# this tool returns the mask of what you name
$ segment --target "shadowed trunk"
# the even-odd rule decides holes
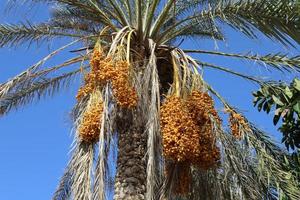
[[[128,112],[122,112],[123,116],[118,116],[117,123],[118,130],[119,134],[118,143],[118,149],[117,172],[115,182],[115,191],[114,200],[144,200],[146,191],[146,163],[145,158],[147,139],[142,127],[138,123],[136,119],[136,115],[132,112],[126,111]]]

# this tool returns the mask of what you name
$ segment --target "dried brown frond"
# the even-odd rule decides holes
[[[172,192],[174,195],[181,196],[186,196],[190,191],[190,187],[192,182],[192,178],[191,169],[190,170],[191,164],[188,162],[181,162],[176,164],[175,170],[175,174],[174,171],[174,166],[168,165],[166,165],[165,170],[166,176],[168,177],[172,176],[172,172],[175,176],[174,182],[172,188]]]

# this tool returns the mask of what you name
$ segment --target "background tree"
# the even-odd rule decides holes
[[[299,133],[300,129],[299,125],[300,103],[300,82],[298,78],[295,78],[289,85],[283,82],[270,82],[269,84],[262,87],[257,92],[253,93],[254,97],[254,104],[260,112],[262,110],[269,114],[271,110],[274,110],[273,124],[277,125],[280,119],[282,119],[282,123],[279,128],[283,135],[282,141],[285,145],[288,150],[292,149],[294,151],[290,154],[286,156],[288,157],[284,160],[287,167],[297,178],[297,182],[299,182],[299,171],[300,167],[299,158]]]
[[[300,118],[299,120],[300,112],[300,80],[297,78],[295,78],[290,85],[282,82],[274,82],[264,86],[258,91],[253,94],[255,98],[254,101],[256,107],[256,104],[259,111],[263,110],[269,113],[273,107],[275,108],[275,112],[273,120],[274,126],[278,123],[281,117],[283,122],[279,129],[283,134],[282,142],[284,142],[287,148],[291,147],[293,151],[294,149],[300,147]]]
[[[16,46],[26,42],[50,40],[62,37],[74,38],[73,42],[55,51],[19,75],[0,85],[0,110],[3,115],[42,96],[53,94],[68,84],[71,77],[81,73],[85,75],[83,84],[78,93],[78,102],[72,113],[75,133],[75,144],[72,157],[53,199],[104,199],[107,185],[110,180],[107,160],[108,152],[113,146],[113,138],[118,140],[118,153],[117,173],[114,184],[115,199],[141,199],[174,198],[180,196],[191,199],[262,199],[268,196],[285,196],[291,199],[299,199],[299,190],[293,174],[284,166],[285,152],[274,144],[264,133],[253,126],[235,109],[224,100],[206,81],[202,74],[205,66],[232,74],[263,86],[268,85],[263,80],[233,71],[231,69],[194,59],[186,53],[197,53],[237,58],[253,61],[267,66],[271,69],[289,72],[299,71],[299,57],[290,57],[282,54],[256,55],[231,54],[220,52],[178,48],[182,37],[202,37],[214,40],[224,40],[224,34],[221,30],[222,26],[229,25],[252,39],[257,38],[259,32],[277,42],[290,46],[300,42],[299,29],[299,1],[221,1],[189,0],[147,1],[133,0],[123,1],[111,0],[105,1],[55,0],[51,1],[27,1],[33,3],[41,2],[53,5],[54,9],[51,17],[47,22],[34,25],[29,23],[0,25],[0,46]],[[42,64],[74,43],[83,47],[73,52],[77,55],[60,65],[44,69]],[[217,97],[229,114],[230,134],[223,129],[212,99],[208,93]],[[65,67],[78,63],[78,69],[64,73]]]

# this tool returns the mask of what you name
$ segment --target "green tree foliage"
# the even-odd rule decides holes
[[[272,109],[276,111],[273,118],[274,125],[277,125],[280,119],[283,121],[279,128],[283,135],[282,142],[284,142],[288,150],[290,147],[291,149],[300,148],[300,80],[296,77],[289,86],[285,83],[281,82],[278,83],[274,82],[263,85],[257,92],[253,93],[254,97],[254,104],[260,112],[262,110],[269,114]]]

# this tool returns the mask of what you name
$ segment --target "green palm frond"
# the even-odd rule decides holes
[[[70,37],[77,38],[84,37],[84,35],[76,34],[69,33],[58,28],[54,26],[46,24],[33,25],[29,23],[25,24],[21,24],[19,25],[11,24],[0,24],[0,47],[2,47],[12,45],[12,46],[22,44],[26,42],[34,42],[39,41],[46,40],[58,37]]]
[[[90,27],[88,28],[91,29],[91,27],[95,27],[95,26],[100,28],[104,26],[103,25],[101,18],[95,13],[87,13],[75,7],[61,6],[56,6],[51,12],[51,21],[60,22],[58,21],[62,20],[66,21],[68,19],[72,20],[75,23],[82,24],[86,25],[87,23]],[[59,23],[62,24],[64,23]]]
[[[82,69],[78,69],[78,70],[63,74],[63,75],[53,78],[44,79],[36,81],[32,83],[28,86],[16,91],[9,93],[8,93],[4,96],[1,97],[0,102],[0,115],[3,115],[7,113],[12,109],[16,109],[21,106],[32,102],[37,99],[39,99],[46,96],[52,96],[59,91],[64,88],[67,88],[70,84],[73,77],[78,74],[81,70]]]
[[[137,20],[135,21],[137,21],[137,25],[136,27],[139,32],[139,35],[142,36],[143,22],[142,12],[143,12],[142,4],[142,0],[135,0],[136,16]],[[140,37],[141,40],[144,38]]]
[[[290,38],[300,44],[300,38],[299,34],[300,28],[299,23],[300,25],[300,6],[298,2],[293,0],[254,0],[243,0],[235,1],[221,0],[214,6],[207,10],[203,10],[199,17],[210,17],[227,24],[251,38],[257,38],[258,36],[256,30],[258,30],[270,38],[274,40],[274,39],[286,45],[293,45]]]
[[[86,59],[86,55],[82,56],[79,56],[66,61],[61,64],[58,65],[47,69],[41,70],[42,65],[59,53],[72,45],[76,44],[76,43],[81,40],[76,40],[59,48],[49,54],[35,64],[28,68],[24,71],[14,77],[10,79],[6,82],[0,84],[0,98],[4,97],[4,96],[10,92],[31,84],[34,80],[46,78],[45,75],[49,74],[49,73],[60,69],[66,66],[68,66],[78,62],[82,62]]]
[[[156,13],[155,12],[160,1],[161,0],[153,0],[153,2],[152,2],[149,0],[147,4],[151,4],[152,5],[148,5],[147,18],[145,20],[144,25],[145,23],[144,32],[144,38],[147,38],[149,36],[150,32],[151,25],[153,21],[154,17]]]
[[[119,21],[117,20],[119,20],[116,16],[112,10],[110,6],[107,5],[105,1],[101,1],[89,0],[86,1],[82,0],[48,0],[44,1],[40,0],[27,0],[20,2],[17,1],[19,0],[11,0],[11,4],[30,3],[30,4],[41,3],[53,5],[57,5],[54,7],[67,7],[79,10],[82,12],[80,13],[87,13],[84,15],[88,15],[97,16],[96,20],[99,21],[106,26],[108,26],[112,28],[110,29],[116,30],[117,28],[111,20]]]
[[[261,181],[270,182],[274,188],[280,188],[283,194],[291,199],[299,199],[300,193],[297,183],[297,179],[296,181],[295,178],[291,173],[284,165],[284,159],[287,159],[287,153],[280,149],[270,138],[267,134],[253,126],[252,127],[252,132],[246,135],[247,141],[249,146],[255,148],[258,160],[258,172]]]
[[[116,13],[123,27],[124,26],[128,26],[130,25],[128,20],[127,19],[128,17],[123,10],[123,8],[120,1],[120,4],[118,1],[114,0],[108,0],[108,1]]]
[[[202,7],[203,1],[197,0],[190,0],[186,1],[175,1],[169,10],[163,12],[167,12],[165,18],[164,17],[165,22],[163,26],[161,26],[160,30],[152,33],[151,37],[159,43],[164,43],[179,37],[185,36],[200,37],[208,37],[212,39],[223,40],[224,38],[223,34],[221,31],[221,29],[210,16],[203,16],[199,17],[199,13]]]
[[[150,34],[149,34],[151,38],[154,38],[159,32],[164,23],[165,23],[169,13],[172,7],[175,0],[169,0],[164,7],[157,17],[157,18],[154,23],[151,30],[150,29]]]
[[[158,34],[156,41],[157,39],[157,43],[161,43],[163,44],[171,40],[175,39],[179,37],[207,37],[211,39],[222,40],[224,39],[224,36],[220,28],[216,26],[212,20],[208,18],[204,19],[194,18],[195,19],[187,20],[185,22],[185,18],[183,21],[176,22],[172,24],[172,21],[167,23],[171,23],[166,26],[166,30],[160,31],[162,32]]]
[[[215,51],[197,50],[183,50],[187,53],[194,53],[207,54],[216,55],[235,58],[248,60],[252,61],[264,66],[269,66],[277,70],[284,72],[284,71],[289,72],[300,72],[300,55],[299,55],[292,57],[287,56],[289,55],[279,53],[263,55],[263,56],[257,54],[255,55],[249,53],[247,54],[239,54],[220,52]]]
[[[99,15],[95,12],[87,12],[81,8],[80,7],[70,6],[62,4],[63,5],[59,4],[58,6],[54,7],[52,11],[51,12],[51,17],[55,19],[67,18],[71,18],[76,19],[79,21],[89,21],[90,23],[94,23],[96,22],[101,24],[103,23],[102,18],[103,17],[99,17]]]
[[[137,0],[136,3],[129,1],[124,2],[115,0],[103,1],[97,1],[91,0],[87,1],[77,0],[54,0],[47,3],[57,3],[61,6],[76,9],[85,15],[80,17],[87,19],[91,18],[94,22],[99,21],[106,26],[110,26],[113,30],[117,29],[118,24],[122,26],[129,25],[136,27],[140,31],[142,27],[137,27],[138,23],[145,22],[143,27],[146,38],[151,30],[151,38],[160,33],[163,24],[173,21],[177,26],[171,23],[168,28],[174,31],[177,27],[177,33],[183,23],[188,23],[185,27],[186,31],[191,33],[190,27],[196,27],[195,19],[203,24],[203,20],[221,21],[252,38],[257,38],[256,30],[259,30],[271,39],[275,39],[284,44],[292,44],[289,38],[291,38],[297,42],[300,42],[299,31],[299,6],[296,1],[290,0],[278,1],[280,0],[273,1],[269,0],[265,1],[242,0],[236,1],[221,0],[211,1],[199,0],[177,1],[167,1],[165,7],[159,13],[157,5],[162,2],[158,0],[151,2],[151,6],[147,1],[142,3]],[[141,11],[147,12],[148,17],[138,16],[139,6]],[[215,34],[219,29],[219,25],[214,24],[214,31],[209,34]],[[207,31],[194,31],[193,35],[205,33]],[[137,25],[136,25],[132,14],[133,12],[136,13]],[[174,36],[179,35],[183,35],[185,31],[182,30],[180,34],[170,34]],[[157,20],[153,21],[153,16],[157,16]]]
[[[64,30],[69,32],[73,34],[82,35],[88,34],[91,35],[97,35],[97,29],[98,31],[99,27],[89,25],[91,24],[87,22],[78,22],[77,20],[71,19],[61,18],[63,19],[59,19],[51,20],[51,25]]]
[[[290,170],[285,165],[284,160],[288,159],[287,157],[288,153],[282,149],[265,132],[259,129],[254,125],[250,123],[250,130],[245,131],[243,142],[234,142],[232,137],[228,142],[225,134],[220,134],[220,138],[223,145],[229,142],[233,144],[228,147],[229,151],[233,151],[228,154],[230,160],[240,157],[241,160],[237,162],[229,162],[229,169],[233,170],[235,174],[239,174],[241,170],[238,168],[233,166],[232,164],[239,165],[244,162],[247,157],[253,159],[254,162],[245,164],[242,168],[247,167],[251,167],[247,171],[248,176],[256,177],[256,182],[259,186],[259,188],[256,192],[262,189],[263,195],[268,195],[274,197],[285,195],[290,199],[297,199],[300,195],[297,181]],[[225,108],[232,108],[232,106],[216,91],[211,87],[208,89],[223,103]],[[237,149],[232,146],[239,146],[243,149]],[[241,154],[245,149],[248,154]],[[244,176],[239,175],[238,178],[242,178]],[[253,197],[249,199],[258,199]],[[255,188],[254,184],[251,188]],[[269,193],[265,192],[269,190]]]
[[[200,21],[196,19],[188,25],[186,27],[184,31],[183,31],[175,37],[187,37],[204,38],[216,40],[224,40],[225,38],[224,34],[221,30],[220,28],[209,22],[206,22]]]
[[[222,71],[244,79],[261,85],[264,83],[263,80],[260,79],[255,77],[240,73],[228,68],[227,68],[213,64],[200,61],[197,61],[198,64],[204,67],[207,67]]]

